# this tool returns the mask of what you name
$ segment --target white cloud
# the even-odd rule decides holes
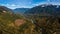
[[[0,4],[1,6],[5,6],[9,8],[14,9],[20,7],[21,7],[21,6],[13,4]]]
[[[15,4],[11,4],[11,6],[17,6]]]
[[[56,5],[60,5],[60,3],[58,2],[48,2],[50,3],[46,2],[41,2],[39,3],[33,4],[33,6],[36,6],[44,4],[51,4]]]
[[[1,4],[1,6],[17,6],[14,4]]]
[[[12,9],[19,8],[32,8],[29,6],[23,6],[12,4],[8,4],[6,5],[2,5]]]
[[[39,2],[41,3],[32,4],[35,6],[42,5],[42,4],[46,4],[46,2]]]

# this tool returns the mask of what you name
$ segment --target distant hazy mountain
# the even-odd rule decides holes
[[[22,14],[26,11],[30,9],[29,8],[17,8],[13,10],[15,11],[13,12]]]
[[[32,15],[30,14],[34,15],[32,14],[37,15],[53,15],[60,14],[60,6],[58,5],[46,4],[42,4],[44,5],[41,5],[34,7],[31,9],[25,12],[26,15],[27,13],[27,15],[29,14]]]

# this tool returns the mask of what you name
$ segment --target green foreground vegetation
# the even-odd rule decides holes
[[[4,14],[0,14],[0,34],[39,34],[40,33],[39,29],[37,32],[35,29],[35,25],[29,20],[22,16],[17,14],[12,14],[6,13]],[[17,26],[15,24],[15,20],[17,20],[18,19],[22,19],[26,22],[22,24],[23,25]]]

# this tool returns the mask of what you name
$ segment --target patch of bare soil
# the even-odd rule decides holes
[[[25,20],[23,19],[16,19],[15,21],[15,25],[18,26],[19,26],[25,23]]]

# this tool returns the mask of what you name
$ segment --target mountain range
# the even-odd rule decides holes
[[[60,5],[56,5],[48,4],[44,4],[31,8],[22,8],[10,9],[4,6],[0,6],[0,13],[1,11],[1,10],[9,12],[12,12],[20,14],[33,15],[60,15]]]
[[[18,13],[22,14],[26,11],[30,9],[31,8],[17,8],[13,10],[15,12],[13,13]]]
[[[29,15],[45,15],[43,16],[48,15],[48,16],[51,15],[57,15],[58,14],[59,16],[60,12],[60,5],[56,5],[48,4],[43,4],[32,8],[24,13],[24,14]]]

